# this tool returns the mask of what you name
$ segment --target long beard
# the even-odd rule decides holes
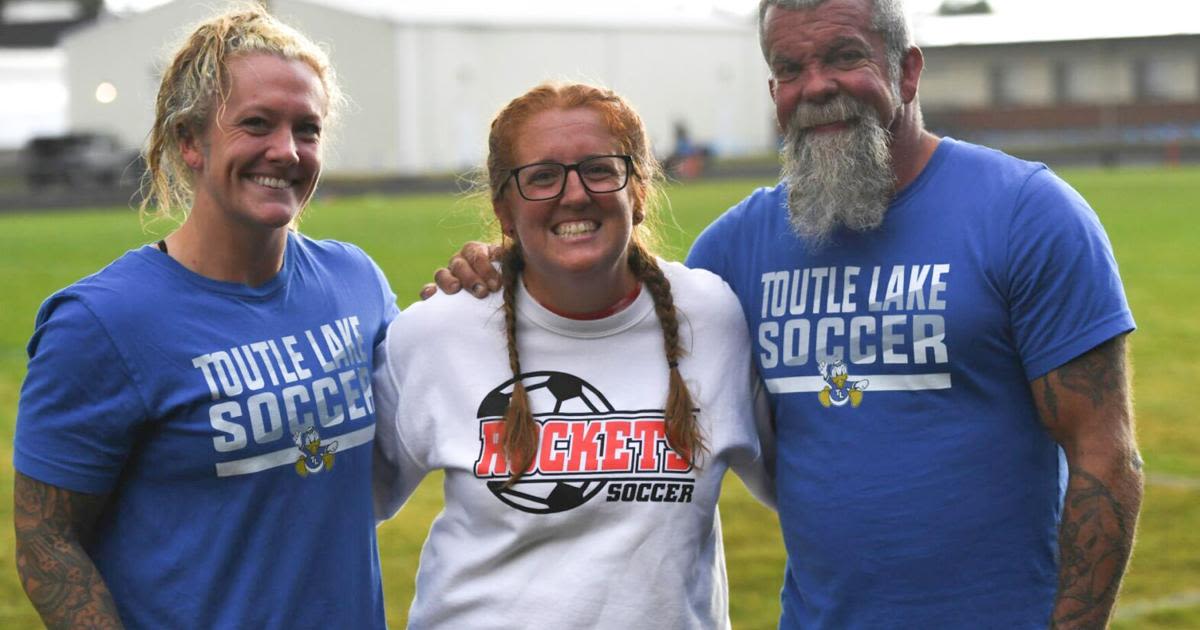
[[[843,94],[822,105],[801,103],[790,121],[781,153],[783,179],[788,187],[789,220],[793,231],[816,250],[828,242],[839,227],[861,232],[877,228],[881,225],[895,187],[888,146],[891,134],[880,125],[878,113],[861,102]],[[851,127],[842,131],[811,133],[808,128],[818,124],[848,120]]]

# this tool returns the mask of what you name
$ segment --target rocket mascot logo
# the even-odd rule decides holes
[[[869,379],[850,380],[847,368],[843,360],[832,363],[819,362],[818,366],[820,374],[826,385],[818,394],[819,402],[826,408],[833,406],[843,406],[848,402],[855,408],[861,404],[864,392],[869,384]]]
[[[690,464],[667,446],[663,409],[617,410],[602,393],[581,378],[564,372],[540,371],[519,375],[527,391],[539,435],[538,450],[530,467],[516,484],[505,488],[510,473],[503,449],[503,419],[516,379],[510,379],[487,394],[478,408],[480,450],[473,472],[500,501],[517,510],[537,514],[552,514],[574,509],[602,495],[602,502],[691,503],[695,481]]]

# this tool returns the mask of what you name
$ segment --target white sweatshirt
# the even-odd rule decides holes
[[[695,401],[708,452],[693,469],[666,447],[662,418],[669,380],[661,330],[648,289],[623,311],[599,320],[572,320],[550,313],[521,289],[517,297],[519,358],[541,437],[534,468],[509,490],[502,487],[509,474],[499,442],[502,415],[513,385],[506,352],[501,295],[479,300],[466,294],[436,296],[407,309],[391,324],[373,382],[378,419],[374,475],[377,516],[391,517],[430,470],[444,470],[445,508],[433,523],[421,557],[408,627],[482,630],[490,628],[728,628],[728,596],[717,501],[725,468],[732,467],[759,498],[771,502],[759,433],[770,433],[761,416],[756,430],[749,343],[741,307],[725,283],[711,273],[660,261],[671,284],[686,353],[679,365]]]

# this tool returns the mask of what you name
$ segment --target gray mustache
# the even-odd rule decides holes
[[[870,111],[866,104],[845,94],[839,94],[827,103],[820,104],[802,103],[798,105],[789,122],[791,130],[802,131],[815,126],[841,122],[859,122]]]

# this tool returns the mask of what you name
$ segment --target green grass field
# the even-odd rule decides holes
[[[1193,213],[1200,209],[1200,169],[1163,170],[1071,171],[1064,174],[1097,209],[1112,239],[1140,329],[1133,337],[1138,434],[1149,478],[1132,566],[1127,575],[1114,628],[1200,628],[1200,428],[1191,419],[1200,404],[1200,363],[1193,353],[1200,351],[1200,227]],[[97,269],[130,248],[154,239],[142,231],[134,211],[114,209],[76,212],[0,215],[0,283],[5,298],[0,313],[0,464],[0,520],[11,524],[11,444],[19,388],[25,371],[24,349],[38,304],[51,292]],[[310,235],[350,240],[362,246],[384,268],[403,305],[413,300],[434,267],[441,266],[462,241],[480,235],[480,212],[449,195],[399,198],[369,197],[326,200],[311,208],[302,229]],[[722,508],[734,624],[738,629],[774,628],[778,613],[777,595],[783,570],[783,555],[774,516],[752,500],[737,480],[727,481]],[[428,479],[400,516],[380,529],[388,617],[394,627],[403,627],[419,551],[430,521],[441,507],[440,479]],[[669,192],[674,214],[663,229],[668,257],[680,257],[701,228],[763,180],[678,185]],[[0,528],[0,628],[37,627],[37,618],[16,581],[10,524]]]

